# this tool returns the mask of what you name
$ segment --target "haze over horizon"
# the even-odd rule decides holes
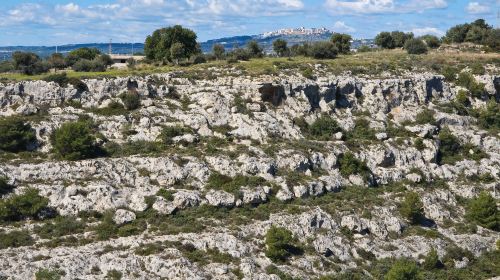
[[[430,34],[442,36],[449,27],[483,17],[490,25],[497,25],[496,13],[500,5],[500,0],[342,0],[172,0],[110,0],[106,1],[88,0],[47,0],[3,0],[0,6],[0,46],[47,46],[71,44],[108,42],[111,38],[115,43],[143,42],[146,36],[152,33],[155,29],[176,24],[180,24],[195,31],[200,41],[240,35],[253,35],[282,28],[309,27],[325,27],[336,32],[348,33],[357,38],[372,38],[379,32],[385,30],[411,31],[417,35]]]

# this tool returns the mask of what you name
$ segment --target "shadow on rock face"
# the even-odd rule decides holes
[[[263,85],[259,90],[263,102],[267,102],[272,104],[275,106],[280,106],[282,103],[286,98],[285,91],[282,85],[273,85],[269,83],[267,84],[263,84]]]

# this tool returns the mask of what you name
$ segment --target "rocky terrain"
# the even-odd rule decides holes
[[[474,77],[475,82],[485,84],[481,96],[470,94],[470,90],[433,73],[410,73],[404,77],[385,76],[379,79],[350,75],[332,76],[317,66],[312,80],[301,75],[249,76],[239,75],[237,68],[226,72],[214,68],[210,78],[188,76],[181,72],[137,77],[83,80],[86,88],[65,87],[52,82],[34,81],[0,84],[0,116],[23,116],[36,131],[37,142],[30,147],[31,152],[1,154],[0,173],[14,189],[2,199],[33,189],[39,190],[39,195],[48,199],[48,208],[35,218],[1,224],[2,234],[22,232],[31,242],[0,248],[0,279],[41,279],[44,274],[70,279],[313,279],[356,275],[361,278],[381,278],[372,268],[388,259],[409,258],[421,263],[434,248],[447,270],[466,271],[487,253],[497,250],[498,232],[473,223],[466,216],[468,203],[484,191],[499,201],[500,137],[499,132],[480,125],[480,114],[461,114],[454,105],[460,93],[467,92],[468,110],[482,112],[490,99],[500,101],[500,76],[489,74]],[[81,119],[93,122],[98,143],[108,154],[95,158],[66,162],[53,154],[51,134],[64,123]],[[266,255],[266,234],[272,226],[289,230],[297,247],[284,261],[274,261]],[[415,223],[402,215],[401,206],[409,192],[418,194],[423,206],[424,217]],[[123,103],[121,94],[131,92],[140,95],[140,107],[134,110],[110,111],[110,103]],[[448,155],[443,148],[444,133],[455,140],[464,153]],[[169,128],[176,132],[166,141],[162,132]],[[338,127],[332,130],[322,129],[321,121],[333,128],[332,119]]]

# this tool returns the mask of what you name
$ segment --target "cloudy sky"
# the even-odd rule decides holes
[[[47,45],[101,42],[107,42],[110,38],[115,42],[143,42],[145,37],[157,28],[176,24],[180,24],[190,28],[197,32],[200,41],[228,36],[257,34],[282,28],[295,27],[325,27],[335,31],[348,33],[357,38],[371,38],[382,30],[395,30],[412,31],[418,35],[426,33],[441,35],[452,25],[471,21],[477,18],[484,18],[492,25],[496,25],[496,16],[500,6],[500,0],[99,0],[0,0],[0,46],[15,45]]]

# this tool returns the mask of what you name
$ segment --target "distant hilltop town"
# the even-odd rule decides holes
[[[297,28],[292,28],[280,29],[276,31],[267,32],[260,35],[264,38],[268,37],[286,35],[319,35],[328,33],[332,33],[331,31],[323,27],[324,28],[310,28],[301,27]]]

